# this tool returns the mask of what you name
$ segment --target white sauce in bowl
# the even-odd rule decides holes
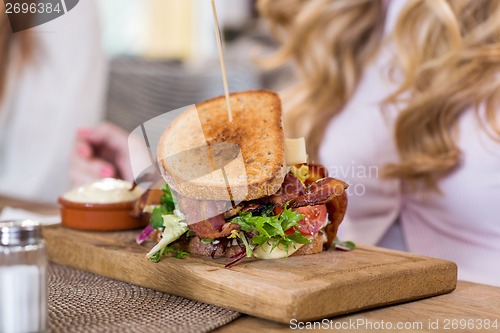
[[[74,202],[87,203],[99,203],[103,204],[125,202],[133,201],[140,197],[143,193],[143,189],[136,187],[133,191],[129,191],[132,186],[132,183],[126,181],[112,178],[105,178],[98,181],[74,189],[66,193],[62,197],[63,199]]]

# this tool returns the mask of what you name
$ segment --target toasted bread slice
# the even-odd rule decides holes
[[[293,256],[314,254],[319,253],[323,251],[323,246],[325,242],[322,233],[318,233],[312,240],[312,242],[303,246],[298,250],[294,253],[292,254]]]
[[[286,172],[284,149],[284,136],[282,124],[281,101],[276,93],[261,90],[235,93],[230,95],[233,120],[229,122],[226,102],[223,96],[205,101],[179,115],[167,128],[160,139],[157,152],[160,169],[167,183],[180,194],[186,197],[203,200],[228,200],[239,201],[256,199],[276,193],[283,182]]]

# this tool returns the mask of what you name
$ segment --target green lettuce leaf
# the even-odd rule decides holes
[[[289,209],[286,204],[283,211],[280,215],[274,216],[266,216],[271,213],[271,209],[267,209],[262,216],[255,216],[250,212],[244,212],[233,218],[230,222],[240,225],[242,231],[253,236],[248,242],[246,238],[241,237],[247,250],[247,256],[251,256],[250,250],[267,242],[273,245],[272,249],[281,244],[287,253],[289,247],[295,247],[296,243],[303,244],[307,244],[312,241],[296,230],[292,235],[287,235],[285,231],[300,224],[297,223],[305,216]]]
[[[163,215],[170,215],[174,213],[175,208],[175,204],[173,196],[169,186],[167,183],[162,190],[163,194],[160,200],[160,206],[154,208],[152,212],[150,223],[153,228],[163,230]]]

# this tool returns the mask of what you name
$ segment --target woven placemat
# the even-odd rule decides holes
[[[198,332],[207,332],[231,322],[238,317],[239,313],[225,309],[121,282],[72,268],[50,263],[48,277],[49,294],[48,307],[49,333],[94,332]]]

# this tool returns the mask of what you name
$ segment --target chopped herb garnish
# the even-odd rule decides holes
[[[334,241],[335,248],[338,249],[346,251],[350,251],[355,249],[356,248],[356,244],[354,242],[350,241],[344,241],[346,242],[341,241],[336,237]]]

